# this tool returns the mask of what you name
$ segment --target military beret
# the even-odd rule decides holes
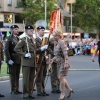
[[[44,29],[46,28],[42,26],[38,26],[37,29]]]
[[[25,26],[26,31],[27,30],[30,29],[34,29],[33,26],[29,25]]]
[[[12,25],[10,28],[10,29],[19,28],[17,25]]]

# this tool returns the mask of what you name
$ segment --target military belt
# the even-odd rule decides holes
[[[28,51],[24,51],[24,53],[28,53]],[[35,52],[29,51],[29,53],[33,53]]]
[[[16,52],[11,52],[11,54],[16,54]]]

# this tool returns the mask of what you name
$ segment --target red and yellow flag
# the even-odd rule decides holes
[[[50,25],[51,29],[50,27],[50,33],[52,33],[55,28],[58,28],[62,30],[61,25],[61,13],[59,9],[52,11],[50,19]]]

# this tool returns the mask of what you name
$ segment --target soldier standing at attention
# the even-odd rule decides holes
[[[21,39],[16,46],[15,49],[16,52],[21,55],[22,59],[21,58],[21,62],[23,77],[23,99],[36,99],[32,96],[32,92],[34,79],[36,64],[36,48],[35,39],[33,37],[33,32],[34,28],[30,25],[26,26],[25,25],[25,30],[26,36]]]
[[[2,65],[4,61],[3,48],[2,40],[0,38],[0,72],[1,70],[1,65]],[[4,95],[0,94],[0,97],[6,97]]]
[[[52,91],[50,92],[55,93],[61,93],[60,88],[60,84],[59,80],[57,76],[57,63],[55,62],[54,61],[51,65],[51,85]],[[49,47],[49,52],[51,56],[51,59],[55,56],[54,51],[54,45],[56,45],[56,42],[53,37],[52,37],[49,42],[49,46],[48,49]]]
[[[5,52],[6,62],[9,70],[9,74],[11,89],[11,94],[21,94],[23,93],[19,91],[19,79],[20,71],[21,63],[20,65],[21,61],[21,56],[17,54],[14,50],[15,47],[19,40],[18,36],[17,35],[19,34],[18,29],[19,31],[19,27],[17,25],[13,25],[10,27],[11,33],[12,34],[8,37],[7,38],[5,42]]]
[[[44,35],[45,28],[42,26],[38,26],[37,29],[36,45],[37,51],[39,48],[40,52],[36,54],[40,56],[39,57],[37,63],[37,71],[39,71],[38,79],[37,80],[36,87],[37,85],[37,96],[48,96],[50,95],[46,93],[45,90],[44,82],[46,77],[47,69],[46,62],[45,51],[48,47],[48,45],[46,45],[46,39],[43,37]],[[40,64],[42,64],[41,69],[39,70]]]

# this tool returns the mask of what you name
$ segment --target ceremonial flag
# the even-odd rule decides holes
[[[59,9],[52,11],[50,19],[50,24],[49,22],[50,26],[50,33],[52,33],[52,31],[56,28],[58,28],[62,30],[61,25],[61,13]]]

